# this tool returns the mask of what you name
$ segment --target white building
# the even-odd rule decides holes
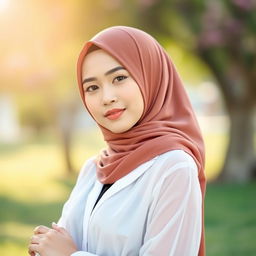
[[[0,142],[9,143],[17,141],[19,138],[20,132],[20,128],[19,124],[16,110],[15,105],[12,99],[9,95],[5,94],[0,94]]]

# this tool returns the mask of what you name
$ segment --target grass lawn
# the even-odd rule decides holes
[[[52,139],[42,138],[35,141],[12,146],[0,145],[0,256],[11,256],[16,255],[23,256],[27,255],[26,246],[35,226],[40,224],[49,225],[53,221],[58,221],[63,203],[67,199],[76,177],[68,179],[65,175],[60,147]],[[219,185],[209,184],[207,190],[205,212],[207,252],[207,256],[247,255],[245,256],[256,255],[256,245],[255,241],[256,229],[256,206],[255,201],[256,183],[245,185]],[[100,140],[98,132],[92,131],[82,138],[79,136],[75,139],[72,151],[74,165],[77,171],[85,159],[94,154],[104,145]],[[216,171],[221,166],[225,149],[226,139],[224,135],[210,135],[205,137],[208,158],[206,164],[208,180],[217,175]]]
[[[256,188],[256,183],[252,183],[247,185],[220,185],[212,184],[208,185],[205,204],[206,243],[208,256],[251,256],[256,255],[256,245],[255,241],[256,229],[256,206],[255,202]]]

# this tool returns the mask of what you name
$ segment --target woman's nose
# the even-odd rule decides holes
[[[114,91],[115,90],[113,90],[109,88],[107,90],[106,88],[103,92],[103,103],[104,105],[108,105],[117,101],[117,97]]]

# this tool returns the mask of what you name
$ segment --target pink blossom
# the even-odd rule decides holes
[[[255,6],[255,4],[253,0],[232,0],[233,4],[242,9],[248,11],[254,8]]]

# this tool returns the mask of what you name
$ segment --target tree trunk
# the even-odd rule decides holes
[[[199,53],[203,60],[205,61],[217,80],[219,88],[222,93],[224,102],[230,118],[230,123],[229,142],[224,164],[220,175],[216,181],[235,182],[248,182],[250,179],[255,178],[254,172],[255,172],[254,137],[254,124],[255,96],[254,89],[255,91],[254,82],[248,78],[241,65],[234,64],[236,72],[229,70],[233,68],[232,63],[226,71],[221,68],[221,64],[216,56],[214,51],[209,50],[207,51],[200,51]]]
[[[63,132],[62,136],[63,136],[62,138],[64,158],[67,174],[69,176],[73,174],[74,172],[73,164],[72,163],[71,155],[72,133],[72,128],[70,125],[69,129],[66,130],[65,135]]]
[[[254,142],[254,128],[253,130],[254,122],[254,105],[245,106],[237,105],[236,108],[230,108],[229,112],[230,122],[230,138],[224,165],[221,173],[217,180],[223,181],[230,182],[247,182],[253,178],[255,169]]]
[[[63,155],[63,159],[65,163],[66,170],[66,174],[69,176],[73,174],[74,173],[74,169],[72,161],[72,156],[71,152],[72,148],[72,142],[74,130],[74,121],[77,109],[77,100],[75,99],[69,101],[71,102],[64,102],[58,106],[58,127]]]

